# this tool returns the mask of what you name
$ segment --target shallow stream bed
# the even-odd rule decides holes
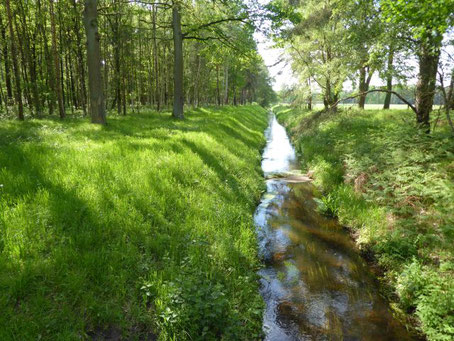
[[[267,144],[263,156],[262,168],[267,178],[267,191],[256,211],[255,218],[259,242],[259,249],[265,263],[264,268],[260,271],[261,281],[261,293],[266,303],[263,328],[266,336],[265,340],[277,341],[296,340],[412,340],[411,336],[406,330],[392,315],[386,300],[381,297],[377,281],[372,274],[368,266],[360,256],[348,233],[334,220],[324,217],[317,212],[314,197],[314,188],[310,181],[297,173],[298,160],[285,130],[272,115],[266,132]]]

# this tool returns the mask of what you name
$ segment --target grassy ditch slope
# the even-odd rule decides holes
[[[449,131],[439,127],[432,135],[423,134],[415,127],[413,114],[404,110],[371,110],[359,111],[352,109],[333,114],[305,111],[281,106],[275,108],[278,118],[287,127],[302,158],[303,168],[313,173],[315,182],[325,194],[319,208],[326,213],[337,216],[342,224],[350,227],[360,247],[375,254],[377,261],[385,271],[383,280],[389,284],[389,294],[394,297],[394,307],[409,324],[415,325],[431,340],[454,340],[454,141]]]
[[[263,304],[259,294],[256,273],[258,265],[255,235],[252,216],[263,187],[260,152],[264,144],[263,132],[267,124],[267,112],[258,106],[216,108],[190,111],[186,121],[175,121],[167,114],[150,113],[110,118],[108,127],[99,127],[78,119],[58,120],[5,121],[0,123],[0,340],[23,340],[138,339],[182,340],[213,339],[252,340],[260,334]]]

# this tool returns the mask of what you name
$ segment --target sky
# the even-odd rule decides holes
[[[290,62],[283,49],[273,48],[273,41],[260,32],[256,32],[254,36],[257,43],[258,51],[264,60],[265,64],[268,68],[271,76],[274,80],[273,88],[276,92],[282,90],[285,85],[290,86],[297,83],[298,79],[293,74]],[[371,81],[371,86],[382,86],[386,83],[375,73]],[[351,90],[357,86],[350,81],[346,81],[344,84],[344,90]],[[416,84],[416,79],[415,75],[410,75],[408,82],[410,84]],[[411,66],[415,68],[417,65],[415,59],[410,59],[406,62]],[[280,59],[283,62],[277,63]]]
[[[273,90],[277,91],[281,90],[285,85],[290,85],[295,84],[297,80],[294,76],[291,68],[291,64],[286,60],[284,51],[280,49],[273,48],[273,42],[262,33],[256,32],[254,36],[256,41],[257,41],[258,51],[264,60],[265,64],[268,68],[271,76],[275,81],[273,85]],[[275,65],[280,59],[284,60],[276,65]]]
[[[257,43],[258,50],[269,70],[271,76],[274,80],[273,87],[274,91],[281,91],[286,85],[290,86],[297,83],[298,79],[293,74],[290,61],[283,49],[273,48],[273,42],[270,38],[265,36],[262,32],[256,31],[254,37]],[[417,80],[416,76],[418,63],[417,62],[415,56],[405,59],[405,63],[413,69],[408,75],[407,84],[415,85]],[[381,86],[385,85],[385,81],[380,78],[376,71],[371,81],[371,86]],[[353,90],[357,86],[350,81],[346,81],[344,84],[344,90]],[[452,56],[454,56],[454,46],[449,46],[444,50]],[[454,38],[454,32],[449,32],[446,37],[447,41]],[[260,4],[264,5],[270,1],[268,0],[258,0]],[[443,56],[441,61],[446,60],[446,56]],[[449,62],[454,63],[454,58]]]
[[[285,55],[283,49],[277,49],[272,47],[273,43],[271,39],[265,36],[262,32],[256,31],[254,37],[257,43],[258,51],[262,57],[265,63],[269,70],[271,76],[275,81],[273,85],[273,90],[277,91],[281,90],[285,85],[290,85],[296,83],[296,79],[293,75],[290,63],[285,61],[285,57],[283,62],[276,64]],[[270,0],[257,0],[262,5],[266,5]]]

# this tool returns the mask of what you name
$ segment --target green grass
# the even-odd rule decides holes
[[[391,104],[390,106],[391,110],[406,110],[408,109],[408,105],[404,104]],[[367,110],[374,109],[379,110],[383,108],[383,104],[365,104],[365,109]],[[348,109],[351,108],[355,108],[359,105],[355,103],[340,103],[339,106],[340,108],[344,108]],[[314,105],[314,109],[319,110],[325,109],[324,108],[324,104],[322,103],[315,103]],[[438,109],[441,106],[435,105],[434,106],[434,110]]]
[[[341,223],[351,228],[357,242],[363,250],[372,252],[385,272],[383,280],[389,285],[391,298],[398,303],[392,304],[397,312],[420,330],[431,340],[454,340],[454,140],[447,126],[438,127],[434,133],[427,135],[415,126],[414,114],[405,110],[346,110],[336,113],[309,112],[284,106],[274,108],[280,121],[287,127],[302,158],[302,167],[313,172],[316,184],[322,189],[324,196],[319,208],[326,213],[338,217]]]
[[[121,336],[126,339],[152,339],[157,335],[160,340],[213,339],[250,340],[260,337],[263,303],[259,293],[256,271],[259,266],[256,240],[252,216],[264,185],[260,165],[267,115],[265,110],[257,106],[200,109],[189,112],[185,121],[174,121],[169,114],[148,113],[109,118],[108,127],[93,126],[82,119],[55,120],[2,121],[0,128],[0,340],[73,340]]]

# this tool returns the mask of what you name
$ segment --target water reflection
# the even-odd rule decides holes
[[[313,187],[309,182],[288,181],[284,178],[267,180],[267,192],[257,210],[255,217],[261,255],[266,265],[260,272],[261,278],[261,292],[267,305],[264,317],[264,331],[268,340],[412,340],[406,330],[392,316],[386,303],[379,294],[377,284],[366,265],[356,251],[353,243],[347,233],[334,221],[321,216],[315,210]],[[283,127],[272,117],[266,135],[268,143],[263,155],[262,167],[266,175],[285,173],[297,169],[295,152]]]
[[[265,174],[266,175],[285,172],[297,168],[295,151],[289,140],[288,136],[284,127],[278,123],[274,115],[271,119],[270,124],[265,133],[268,142],[263,154],[262,168]]]

